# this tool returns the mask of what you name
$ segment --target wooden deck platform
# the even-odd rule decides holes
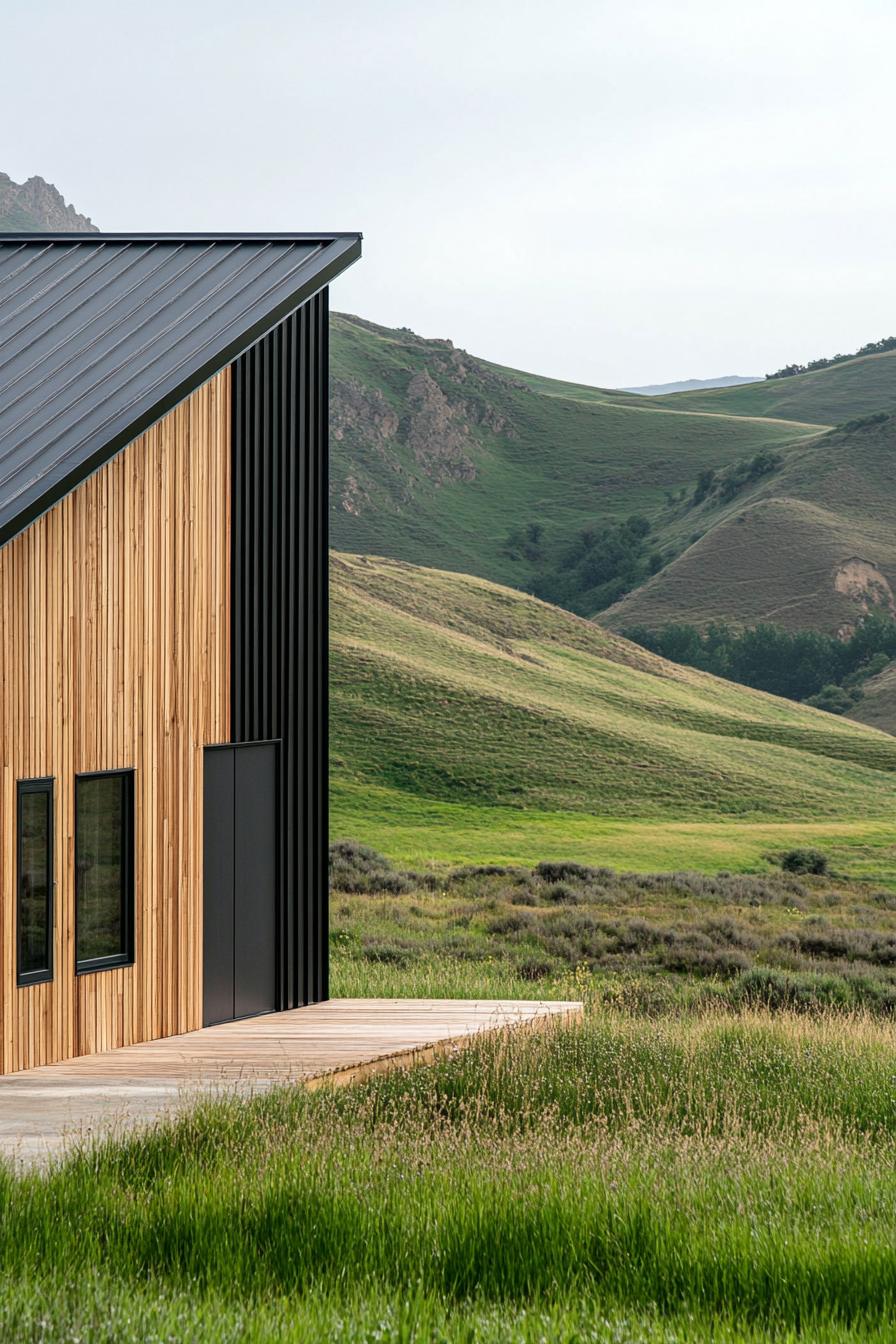
[[[0,1156],[20,1165],[43,1164],[72,1145],[144,1125],[192,1104],[198,1096],[248,1094],[283,1084],[347,1083],[387,1068],[427,1059],[471,1040],[476,1034],[517,1026],[537,1026],[581,1015],[581,1004],[571,1002],[484,1000],[345,1000],[210,1027],[195,1032],[97,1054],[0,1077]]]

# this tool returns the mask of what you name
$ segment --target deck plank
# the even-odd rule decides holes
[[[341,999],[97,1053],[0,1077],[0,1156],[17,1165],[42,1165],[71,1147],[108,1134],[125,1133],[188,1107],[208,1095],[248,1095],[278,1085],[352,1082],[381,1070],[423,1060],[474,1039],[479,1033],[514,1027],[535,1027],[581,1015],[581,1005],[573,1002],[495,1000]]]

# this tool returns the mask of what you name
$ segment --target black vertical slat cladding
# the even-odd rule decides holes
[[[278,921],[278,1005],[283,1008],[319,1001],[328,996],[327,789],[327,543],[328,303],[324,289],[233,363],[232,640],[232,741],[280,740],[279,872],[282,897]]]
[[[320,950],[318,975],[323,1000],[329,997],[329,750],[328,726],[329,680],[329,464],[328,445],[329,419],[329,320],[328,305],[325,301],[317,311],[317,356],[316,381],[321,393],[317,399],[317,437],[324,447],[317,460],[317,488],[315,499],[318,528],[317,552],[325,558],[325,563],[317,567],[317,601],[319,625],[325,633],[317,642],[318,671],[316,683],[317,704],[315,758],[320,762],[324,785],[316,813],[317,837],[314,852],[317,869],[314,883],[321,896],[317,904],[318,934],[316,945]]]
[[[306,445],[311,446],[316,440],[316,424],[314,420],[314,407],[316,400],[314,378],[314,339],[312,312],[301,313],[305,329],[302,336],[302,387],[306,388],[305,402],[302,413]],[[305,469],[305,498],[309,503],[306,519],[305,543],[303,548],[305,569],[304,584],[312,592],[316,583],[316,528],[317,512],[313,505],[316,476],[313,450],[306,450],[304,455]],[[314,694],[312,686],[312,692],[301,706],[302,727],[309,749],[303,756],[305,809],[314,789]],[[314,976],[314,939],[317,933],[317,909],[309,909],[308,914],[308,936],[303,947],[306,979]],[[303,631],[305,647],[302,651],[302,660],[307,667],[313,667],[318,655],[309,631],[307,627]],[[314,844],[309,847],[309,882],[313,882],[317,872],[314,863]]]

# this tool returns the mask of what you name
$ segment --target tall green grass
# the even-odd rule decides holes
[[[103,1314],[119,1322],[117,1338],[243,1338],[448,1339],[612,1339],[883,1338],[896,1308],[896,1055],[891,1032],[863,1017],[809,1019],[715,1013],[654,1022],[607,1010],[579,1025],[487,1038],[434,1064],[380,1077],[352,1090],[278,1091],[250,1102],[207,1105],[173,1126],[80,1155],[46,1176],[5,1177],[0,1188],[0,1274],[5,1287],[0,1323],[19,1321],[20,1337],[67,1338],[72,1321],[100,1321],[84,1338],[104,1338]],[[42,1299],[49,1326],[36,1334],[34,1311]]]

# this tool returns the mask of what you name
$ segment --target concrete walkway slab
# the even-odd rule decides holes
[[[42,1165],[73,1147],[112,1134],[121,1134],[178,1112],[205,1096],[247,1096],[277,1085],[352,1082],[384,1069],[426,1059],[486,1032],[521,1026],[536,1027],[581,1016],[581,1004],[570,1002],[490,1000],[342,1000],[216,1026],[0,1077],[0,1156],[18,1166]]]

